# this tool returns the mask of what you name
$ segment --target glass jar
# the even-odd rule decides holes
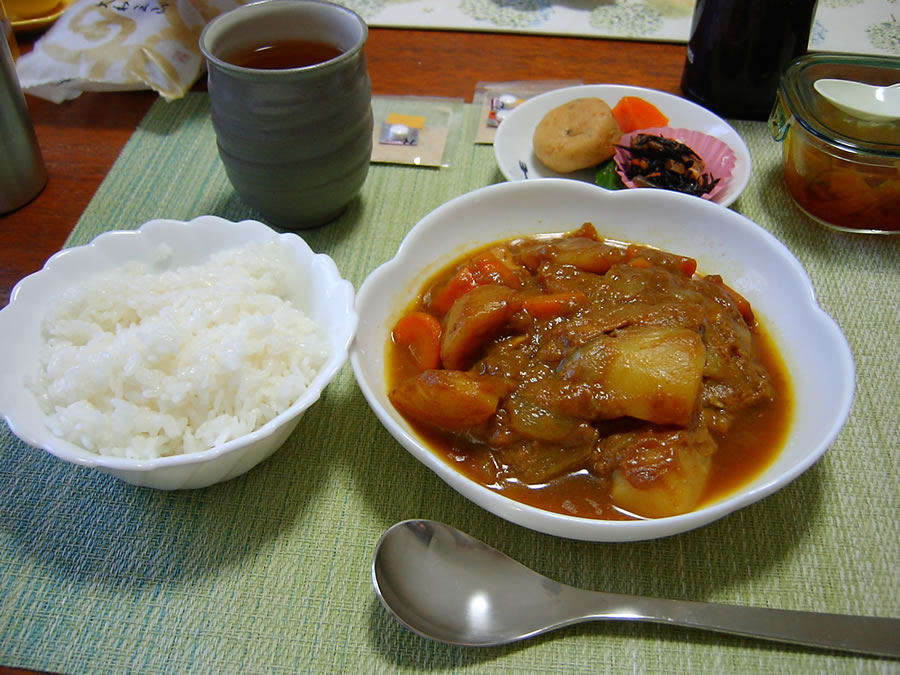
[[[820,78],[831,78],[853,80],[880,86],[900,82],[900,59],[822,53],[802,57],[793,62],[783,76],[769,121],[769,127],[773,137],[783,143],[783,173],[788,190],[799,207],[815,220],[833,229],[862,233],[900,234],[900,120],[880,122],[857,119],[840,110],[815,91],[813,85]]]

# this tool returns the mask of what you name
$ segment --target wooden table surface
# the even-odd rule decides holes
[[[461,98],[470,102],[479,82],[576,79],[589,83],[617,83],[649,87],[677,94],[684,57],[685,45],[505,34],[379,29],[372,28],[366,54],[375,95],[411,95]],[[59,250],[141,119],[158,95],[148,92],[86,93],[72,101],[56,104],[26,96],[49,176],[48,185],[35,200],[14,212],[0,216],[0,307],[7,305],[10,291],[19,279],[39,269],[51,254]],[[18,35],[20,50],[27,52],[39,34]],[[203,89],[205,77],[195,86]]]

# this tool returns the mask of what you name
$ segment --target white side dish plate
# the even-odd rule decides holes
[[[736,155],[736,162],[728,187],[713,200],[723,206],[730,206],[744,189],[749,181],[752,165],[749,149],[743,139],[730,124],[705,108],[678,96],[655,90],[633,86],[596,84],[571,87],[550,91],[526,100],[511,112],[498,127],[493,146],[498,167],[505,178],[510,181],[545,178],[566,178],[594,184],[595,171],[592,167],[569,174],[559,174],[546,167],[534,154],[532,140],[535,128],[547,113],[566,102],[580,98],[601,98],[612,108],[625,96],[638,96],[655,105],[669,120],[669,127],[695,130],[717,138],[729,145]]]

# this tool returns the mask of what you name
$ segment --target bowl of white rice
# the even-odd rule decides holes
[[[190,221],[153,220],[136,229],[103,233],[87,245],[63,250],[50,258],[42,269],[18,282],[0,316],[0,415],[19,439],[68,462],[102,471],[134,484],[161,489],[200,488],[242,475],[278,450],[344,364],[357,326],[353,285],[343,279],[330,256],[314,253],[299,235],[280,234],[258,221],[231,222],[214,216],[202,216]]]

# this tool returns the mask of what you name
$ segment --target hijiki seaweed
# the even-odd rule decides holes
[[[700,196],[709,193],[720,181],[708,173],[704,173],[705,164],[696,152],[686,145],[676,140],[657,135],[640,133],[633,138],[630,146],[616,145],[628,155],[622,163],[622,169],[626,177],[633,182],[636,186],[662,188]]]

